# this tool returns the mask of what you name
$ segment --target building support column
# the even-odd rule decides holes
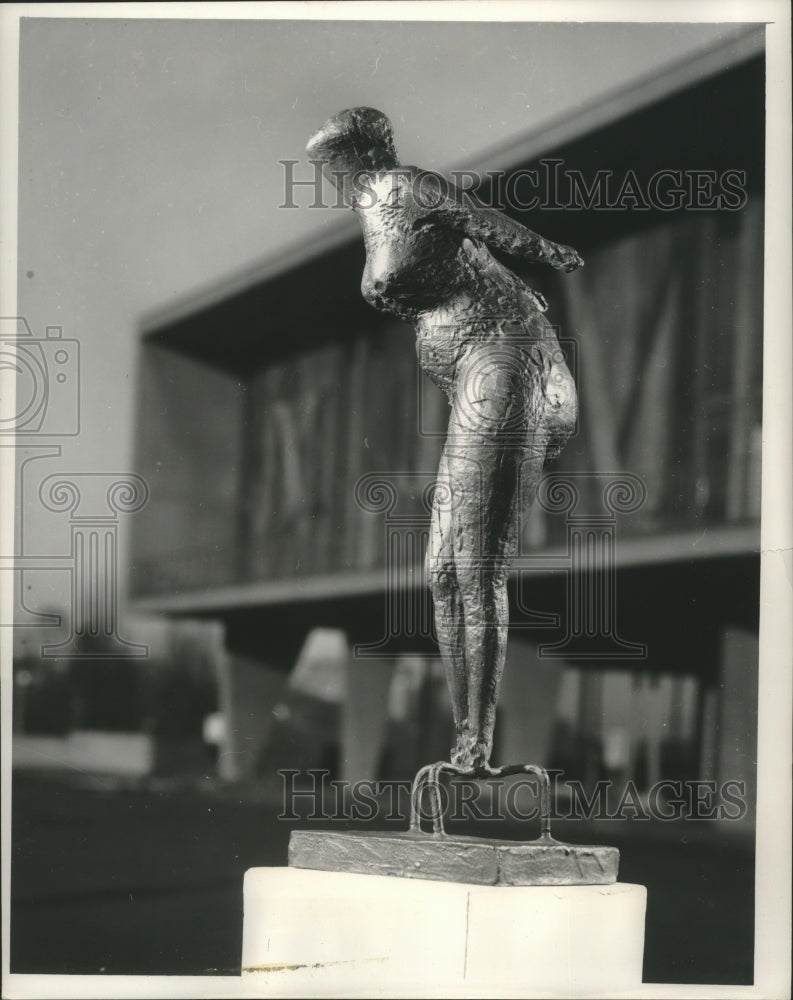
[[[341,739],[341,776],[344,781],[377,780],[379,762],[387,741],[388,731],[388,709],[389,693],[395,665],[395,658],[356,658],[351,651],[346,670],[346,694],[342,708]]]
[[[256,614],[241,621],[226,623],[226,653],[221,662],[219,682],[219,705],[225,719],[225,731],[218,758],[218,773],[221,778],[231,781],[250,780],[257,776],[257,767],[274,722],[273,709],[279,700],[306,636],[306,629],[273,628]]]
[[[496,734],[497,763],[509,764],[530,763],[547,767],[555,721],[555,710],[565,663],[560,660],[540,657],[538,653],[538,644],[519,629],[512,629],[509,636],[505,668],[502,678]]]
[[[757,634],[738,627],[727,627],[722,634],[722,646],[719,717],[715,740],[716,776],[722,787],[727,781],[736,782],[744,790],[742,795],[747,809],[740,826],[754,823],[756,814],[757,772],[759,641]]]

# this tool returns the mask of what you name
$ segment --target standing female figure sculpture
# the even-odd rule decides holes
[[[476,777],[497,773],[490,766],[498,688],[505,660],[508,623],[507,576],[517,544],[519,513],[532,502],[546,457],[559,451],[576,419],[576,391],[553,329],[544,315],[545,300],[490,254],[490,249],[570,272],[584,263],[574,249],[548,241],[496,210],[469,204],[436,175],[398,164],[389,118],[372,108],[360,107],[335,114],[310,140],[308,150],[361,221],[367,253],[361,293],[371,306],[414,323],[420,367],[447,395],[452,409],[435,492],[426,566],[434,601],[437,634],[451,696],[456,736],[449,763],[433,766]]]

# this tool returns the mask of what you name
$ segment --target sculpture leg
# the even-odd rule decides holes
[[[480,769],[488,766],[492,746],[498,688],[505,660],[508,625],[507,575],[516,544],[519,489],[529,426],[535,419],[535,381],[525,355],[518,349],[490,343],[473,350],[459,370],[444,457],[449,496],[450,537],[464,626],[464,658],[467,681],[467,724],[463,725],[452,758],[452,763]]]
[[[433,595],[436,632],[449,688],[456,731],[458,740],[467,724],[468,706],[468,677],[465,661],[465,631],[462,600],[455,567],[450,502],[450,485],[448,478],[447,458],[445,452],[441,460],[433,504],[430,532],[426,556],[426,569],[428,582]]]
[[[453,515],[452,535],[458,542],[455,563],[463,621],[464,662],[467,680],[467,709],[451,761],[464,767],[481,768],[488,765],[492,747],[498,689],[505,659],[508,627],[507,577],[514,539],[514,512],[510,511],[494,523],[492,506],[480,494],[481,483],[474,486],[468,463],[472,456],[469,450],[465,463],[450,463],[460,474],[455,483],[460,502]],[[516,490],[508,469],[510,461],[500,462],[501,456],[477,450],[481,480],[487,485],[485,495],[497,491],[503,499]]]

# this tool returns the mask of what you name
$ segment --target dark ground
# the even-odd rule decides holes
[[[248,867],[285,864],[289,831],[297,824],[276,820],[278,808],[257,789],[220,787],[214,782],[123,784],[110,779],[19,774],[13,784],[11,971],[16,973],[238,975],[242,927],[242,878]],[[605,824],[594,836],[621,849],[620,881],[644,884],[648,890],[644,981],[751,985],[753,972],[754,858],[750,843],[683,826],[643,823],[626,833],[623,824]],[[557,835],[578,843],[593,839],[593,832],[569,822]]]

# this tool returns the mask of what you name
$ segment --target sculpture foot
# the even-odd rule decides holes
[[[550,829],[550,780],[546,770],[536,765],[524,764],[493,767],[487,762],[487,756],[484,752],[458,755],[453,751],[451,761],[439,761],[421,768],[412,783],[410,830],[416,833],[421,832],[421,818],[430,818],[432,825],[432,835],[445,836],[443,821],[443,801],[441,791],[441,775],[446,774],[474,780],[504,777],[521,773],[534,775],[540,783],[540,818],[541,824],[540,839],[553,840]],[[429,817],[422,816],[422,807],[425,797],[425,793],[429,793],[430,811]]]
[[[488,768],[491,747],[478,740],[473,735],[459,732],[455,746],[451,749],[450,758],[452,764],[469,771],[483,771]]]

